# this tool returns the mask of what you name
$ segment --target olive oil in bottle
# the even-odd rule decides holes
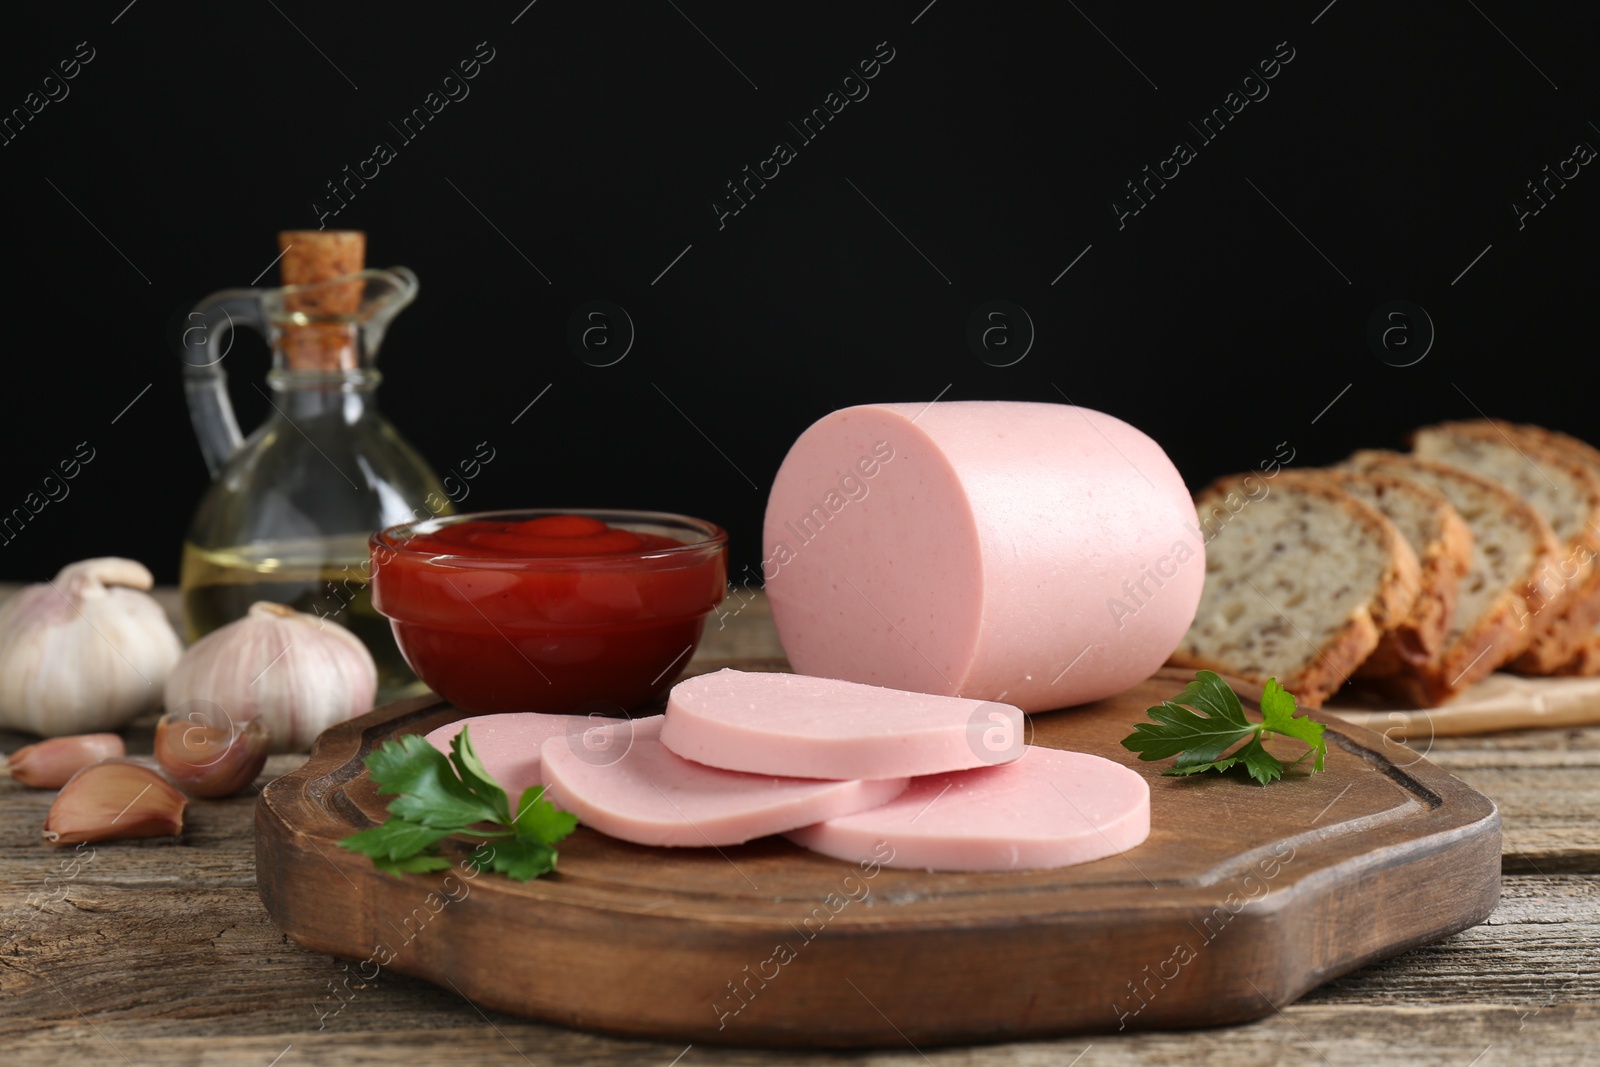
[[[380,704],[421,689],[396,646],[389,622],[373,610],[370,597],[369,536],[384,527],[454,510],[437,476],[377,408],[377,351],[393,319],[418,293],[418,280],[407,268],[365,269],[366,239],[360,231],[308,230],[279,233],[281,289],[225,289],[200,302],[186,319],[180,349],[190,416],[213,481],[200,500],[183,547],[180,592],[191,641],[244,616],[255,601],[275,602],[344,626],[361,639],[377,661]],[[270,412],[249,436],[240,435],[224,373],[236,326],[259,331],[272,347],[272,365],[266,379]]]

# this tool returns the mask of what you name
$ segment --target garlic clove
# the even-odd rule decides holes
[[[48,812],[42,832],[45,839],[54,844],[72,844],[181,834],[187,798],[156,771],[130,760],[110,759],[80,769],[62,788]]]
[[[269,736],[264,723],[256,718],[239,727],[205,720],[219,718],[194,712],[187,721],[164,715],[157,724],[154,746],[155,758],[168,778],[191,795],[204,798],[227,797],[239,792],[255,780],[267,760]]]
[[[370,710],[377,691],[377,674],[373,658],[359,639],[342,625],[271,602],[256,602],[243,617],[205,636],[187,651],[167,679],[165,697],[168,714],[180,718],[199,708],[222,715],[230,726],[260,719],[268,732],[270,752],[308,751],[313,740],[327,727]]]
[[[101,760],[125,756],[125,744],[118,734],[100,733],[56,737],[17,749],[0,768],[0,772],[8,775],[20,784],[32,788],[60,788],[80,769]]]
[[[162,607],[145,592],[154,582],[148,570],[134,560],[107,557],[81,561],[64,567],[52,582],[30,585],[0,606],[0,725],[52,737],[119,727],[159,702],[163,685],[183,650]]]

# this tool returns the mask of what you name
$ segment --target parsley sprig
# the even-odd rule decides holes
[[[1308,745],[1308,751],[1288,766],[1295,766],[1314,754],[1312,773],[1322,771],[1327,747],[1323,724],[1295,715],[1295,698],[1272,678],[1267,680],[1260,700],[1262,722],[1248,722],[1237,694],[1214,672],[1202,670],[1177,696],[1146,711],[1154,723],[1140,723],[1121,743],[1145,762],[1177,757],[1175,768],[1164,773],[1170,775],[1190,775],[1208,771],[1226,771],[1239,766],[1263,786],[1282,777],[1287,766],[1263,747],[1263,741],[1277,734],[1298,739]],[[1229,747],[1248,738],[1245,744],[1224,756]]]
[[[520,882],[553,871],[558,857],[554,845],[572,832],[578,820],[543,798],[544,786],[534,786],[523,792],[514,813],[505,790],[491,777],[472,747],[467,726],[453,739],[448,758],[420,736],[408,735],[388,741],[366,757],[366,765],[381,795],[399,794],[388,806],[388,821],[341,840],[340,846],[371,857],[376,868],[396,876],[448,869],[453,861],[440,854],[437,842],[456,834],[485,838],[490,856],[483,864]],[[484,823],[495,824],[493,829],[478,828]]]

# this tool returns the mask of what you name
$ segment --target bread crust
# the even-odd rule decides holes
[[[1314,472],[1346,487],[1356,479],[1373,483],[1392,492],[1412,494],[1413,501],[1421,497],[1432,511],[1437,535],[1424,545],[1418,558],[1420,572],[1419,593],[1407,617],[1381,635],[1377,648],[1358,668],[1354,676],[1361,679],[1388,678],[1438,661],[1443,651],[1458,598],[1459,582],[1470,566],[1472,539],[1470,529],[1444,496],[1432,487],[1381,473],[1329,470]]]
[[[1300,668],[1277,680],[1294,693],[1301,707],[1319,708],[1376,648],[1384,630],[1400,625],[1408,618],[1422,586],[1419,561],[1400,532],[1382,513],[1315,472],[1280,471],[1271,481],[1273,489],[1293,488],[1336,504],[1376,535],[1386,555],[1385,566],[1372,596]],[[1178,667],[1214,670],[1260,684],[1268,677],[1244,670],[1240,665],[1220,662],[1199,654],[1186,652],[1181,644],[1167,662]],[[1251,473],[1220,477],[1194,497],[1199,515],[1208,514],[1207,504],[1238,490],[1248,499],[1251,494],[1243,489],[1246,478],[1265,479]]]
[[[1563,665],[1556,673],[1561,675],[1576,676],[1592,676],[1600,674],[1600,636],[1592,634],[1589,639],[1569,661]]]
[[[1485,613],[1452,645],[1446,648],[1437,661],[1379,681],[1381,687],[1403,700],[1425,707],[1435,706],[1455,696],[1524,652],[1533,638],[1533,630],[1526,622],[1542,601],[1534,579],[1558,559],[1562,545],[1539,512],[1514,493],[1495,482],[1459,468],[1393,452],[1366,450],[1354,453],[1345,464],[1355,470],[1374,469],[1404,477],[1407,470],[1428,471],[1440,477],[1456,477],[1475,483],[1480,490],[1496,498],[1502,510],[1536,533],[1537,546],[1532,561],[1518,585],[1502,590]]]
[[[1581,531],[1566,541],[1559,556],[1542,570],[1535,586],[1541,591],[1538,600],[1530,606],[1532,637],[1528,647],[1506,666],[1513,671],[1539,675],[1556,673],[1589,639],[1600,616],[1600,567],[1595,560],[1600,551],[1600,470],[1594,469],[1581,457],[1555,443],[1553,432],[1497,420],[1482,419],[1440,423],[1417,430],[1410,436],[1413,446],[1419,435],[1431,432],[1500,444],[1508,443],[1530,460],[1564,469],[1584,490],[1586,515]]]

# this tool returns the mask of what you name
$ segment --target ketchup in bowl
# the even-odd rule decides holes
[[[428,686],[458,707],[475,713],[522,711],[579,712],[635,708],[651,701],[674,683],[700,640],[706,616],[723,600],[726,588],[726,535],[718,526],[688,517],[649,512],[517,511],[436,518],[386,529],[371,539],[373,605],[389,619],[405,659]]]

